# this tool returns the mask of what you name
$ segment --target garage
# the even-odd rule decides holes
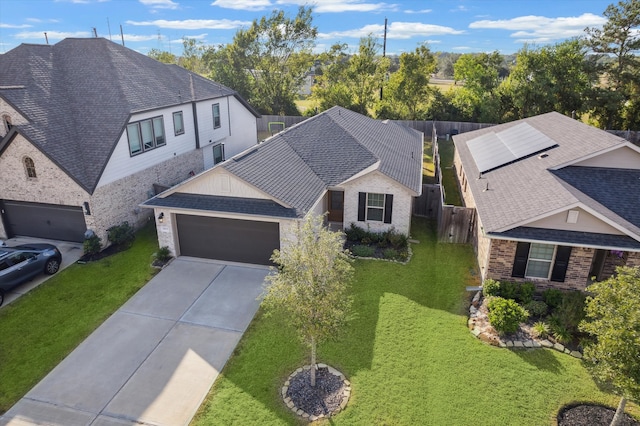
[[[181,255],[237,262],[270,265],[270,258],[274,249],[280,249],[280,237],[279,224],[275,222],[267,222],[177,214],[176,221],[180,251]]]
[[[38,238],[78,242],[83,242],[86,225],[83,212],[81,207],[26,202],[7,200],[0,200],[0,206],[2,210],[2,219],[6,230],[10,237],[17,236],[26,236]]]

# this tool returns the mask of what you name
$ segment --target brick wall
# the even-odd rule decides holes
[[[511,276],[516,249],[517,245],[516,241],[501,240],[493,239],[490,245],[490,252],[487,270],[485,277],[497,280],[504,280],[520,282],[533,282],[538,289],[553,288],[568,290],[584,290],[588,283],[589,273],[595,250],[591,248],[573,247],[564,282],[556,282],[545,280],[536,280],[528,278],[516,278]]]
[[[626,266],[633,267],[640,267],[640,252],[628,252],[628,258],[627,256]]]

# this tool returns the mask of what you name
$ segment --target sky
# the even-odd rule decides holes
[[[413,50],[422,43],[427,43],[432,51],[467,53],[498,51],[503,54],[514,54],[526,44],[540,46],[557,43],[569,38],[584,35],[584,27],[601,27],[606,20],[602,14],[612,0],[407,0],[400,1],[352,0],[202,0],[0,0],[0,53],[4,53],[23,43],[46,44],[45,31],[50,45],[68,37],[104,37],[121,44],[121,26],[125,45],[143,54],[154,48],[180,55],[182,51],[182,38],[192,38],[209,46],[230,43],[238,29],[250,27],[252,21],[271,14],[274,9],[281,9],[293,18],[301,4],[314,6],[313,21],[318,30],[315,52],[323,52],[336,42],[348,44],[351,51],[356,51],[360,38],[372,34],[383,44],[385,17],[388,23],[386,53],[391,55]]]

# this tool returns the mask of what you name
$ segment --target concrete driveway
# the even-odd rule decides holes
[[[61,251],[62,259],[60,270],[65,268],[79,260],[83,254],[83,244],[81,243],[53,240],[46,240],[29,237],[15,237],[5,241],[7,246],[13,246],[34,243],[49,243],[54,245]],[[4,303],[0,308],[4,307],[41,284],[52,276],[42,273],[31,280],[21,284],[5,293]]]
[[[267,267],[224,263],[192,258],[182,257],[173,261],[104,323],[0,419],[0,425],[77,425],[114,426],[147,424],[152,425],[188,425],[258,309],[263,280],[269,271]]]

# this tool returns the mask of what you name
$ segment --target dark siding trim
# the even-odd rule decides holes
[[[516,277],[524,278],[527,264],[530,247],[530,243],[524,242],[518,242],[511,276]]]
[[[385,197],[385,204],[384,219],[384,223],[388,224],[392,223],[392,219],[393,199],[393,194],[386,194]]]
[[[193,117],[195,132],[195,137],[196,149],[200,149],[199,134],[199,130],[197,116],[197,109],[196,102],[192,102],[192,107]]]
[[[558,246],[557,249],[555,261],[552,272],[551,277],[551,281],[560,282],[564,282],[572,248],[569,246]]]
[[[365,221],[366,217],[366,204],[367,196],[365,192],[359,192],[358,216],[358,221]]]

